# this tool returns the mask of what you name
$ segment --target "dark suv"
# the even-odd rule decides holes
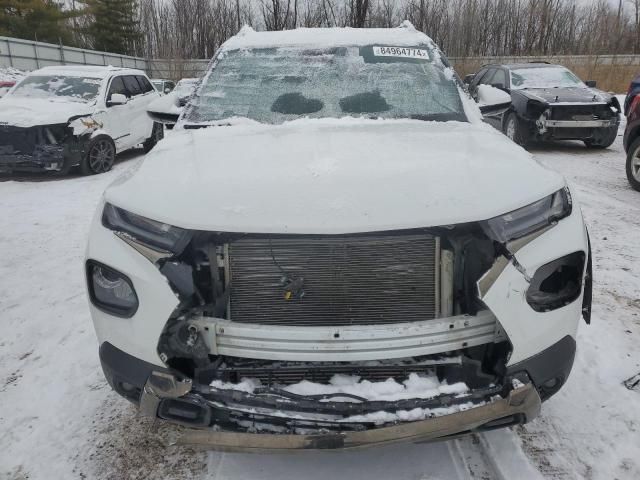
[[[627,117],[627,124],[624,135],[624,147],[627,154],[626,167],[626,173],[629,182],[634,189],[640,191],[640,74],[630,84],[625,101],[625,114]]]
[[[512,107],[499,115],[486,116],[486,120],[504,133],[518,144],[523,145],[533,140],[541,141],[558,140],[582,140],[589,148],[608,148],[615,140],[620,119],[620,106],[616,97],[595,88],[595,81],[583,82],[574,74],[563,66],[544,63],[527,63],[529,64],[487,65],[481,68],[476,74],[465,77],[465,81],[472,96],[477,102],[477,90],[480,85],[486,85],[506,91],[512,96]]]

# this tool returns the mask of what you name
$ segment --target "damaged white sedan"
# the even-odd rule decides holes
[[[85,257],[88,291],[104,374],[115,391],[138,405],[144,414],[192,427],[180,441],[231,450],[329,449],[431,439],[527,422],[538,414],[541,402],[560,390],[572,367],[580,316],[589,321],[591,301],[591,259],[587,230],[563,178],[534,161],[529,154],[486,124],[442,54],[430,39],[407,23],[396,29],[325,29],[259,33],[247,28],[223,45],[178,121],[174,135],[160,144],[142,163],[108,188],[94,220]]]
[[[141,144],[148,153],[163,136],[163,125],[152,121],[146,113],[147,105],[159,96],[145,74],[140,70],[102,66],[53,66],[39,69],[28,74],[0,100],[0,172],[26,171],[67,173],[73,167],[78,166],[84,175],[107,172],[112,168],[117,154]]]

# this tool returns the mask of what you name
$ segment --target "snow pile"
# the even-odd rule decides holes
[[[445,407],[433,408],[417,408],[410,410],[401,410],[394,412],[379,411],[362,415],[356,415],[342,419],[340,422],[350,423],[353,422],[371,422],[377,425],[381,425],[390,423],[419,421],[431,418],[454,414],[486,404],[483,402],[478,403],[468,402],[467,403]]]
[[[358,397],[370,401],[396,401],[408,399],[427,399],[436,397],[440,395],[461,395],[466,393],[470,390],[464,382],[458,382],[450,385],[445,382],[440,382],[435,375],[423,376],[412,372],[406,380],[399,383],[391,377],[384,381],[374,382],[363,380],[358,376],[340,375],[334,375],[327,384],[316,383],[305,380],[298,383],[282,387],[282,391],[302,396],[331,396],[331,401],[354,401],[353,397],[340,397],[341,394]],[[229,389],[252,393],[262,385],[258,379],[244,378],[238,384],[225,383],[217,379],[211,383],[212,387],[225,390]]]
[[[16,82],[23,78],[27,73],[12,67],[0,67],[0,83],[5,82]]]
[[[265,48],[273,46],[297,46],[312,45],[317,48],[337,46],[357,46],[377,44],[399,46],[414,46],[422,44],[434,46],[433,41],[425,34],[416,30],[409,21],[404,21],[398,28],[299,28],[291,30],[277,31],[264,31],[258,32],[248,26],[244,26],[237,35],[231,38],[222,46],[223,50],[250,48]]]

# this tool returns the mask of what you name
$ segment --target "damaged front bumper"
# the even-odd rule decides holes
[[[20,171],[27,172],[62,171],[68,166],[75,165],[79,163],[83,149],[83,143],[76,137],[70,135],[65,125],[50,125],[30,127],[26,128],[3,125],[0,129],[0,172],[7,172]]]
[[[174,372],[139,360],[104,342],[100,349],[101,362],[108,381],[115,390],[137,404],[142,415],[160,418],[189,427],[178,440],[178,444],[203,446],[224,451],[245,451],[355,448],[401,442],[420,442],[528,422],[538,415],[542,399],[526,372],[521,370],[505,376],[502,384],[494,383],[470,389],[466,394],[448,394],[430,398],[419,398],[390,401],[360,401],[343,394],[301,396],[274,388],[250,392],[239,389],[224,389],[197,383]],[[382,414],[396,412],[397,418]]]

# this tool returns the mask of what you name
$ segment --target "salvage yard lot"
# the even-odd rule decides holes
[[[309,472],[322,473],[322,478],[441,478],[448,470],[441,462],[454,461],[456,447],[463,450],[461,456],[468,470],[473,470],[472,440],[378,450],[366,456],[346,452],[305,458],[304,462],[281,457],[255,457],[197,452],[164,447],[176,436],[176,428],[136,417],[133,407],[110,390],[99,367],[96,342],[85,297],[82,259],[90,221],[104,187],[141,160],[141,150],[123,155],[113,171],[99,176],[59,178],[41,176],[1,177],[0,190],[0,406],[0,478],[17,479],[65,478],[308,478]],[[567,385],[544,406],[541,417],[526,426],[515,428],[525,452],[546,478],[640,479],[640,391],[628,391],[621,383],[640,371],[640,194],[630,188],[624,175],[624,157],[620,136],[612,148],[602,151],[587,150],[580,142],[530,148],[539,162],[566,175],[589,225],[594,255],[595,284],[592,326],[580,326],[577,359]],[[487,478],[481,468],[475,470],[474,478]]]

